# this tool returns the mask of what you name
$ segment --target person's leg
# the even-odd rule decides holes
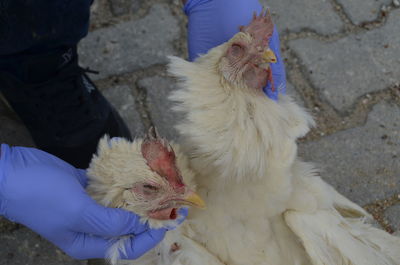
[[[35,52],[46,51],[64,46],[72,46],[77,44],[88,32],[90,10],[90,6],[93,0],[82,0],[78,1],[60,0],[0,0],[0,56],[7,55],[18,54],[22,52]]]
[[[208,50],[229,40],[235,34],[239,31],[239,26],[249,24],[255,11],[258,15],[262,11],[262,7],[258,0],[185,0],[184,10],[189,19],[188,30],[188,40],[189,60],[194,61],[200,54],[205,54]],[[279,93],[285,93],[286,85],[286,80],[284,66],[280,53],[280,48],[278,32],[275,27],[274,33],[269,43],[270,47],[274,52],[278,60],[277,63],[271,65],[275,87],[279,89],[275,91],[271,91],[270,86],[265,88],[265,92],[270,98],[277,99]]]
[[[101,94],[87,76],[84,70],[78,66],[78,58],[76,50],[77,44],[88,32],[90,6],[93,0],[0,0],[0,90],[31,133],[36,145],[43,150],[55,155],[77,167],[83,168],[87,167],[93,154],[96,150],[99,138],[105,134],[115,137],[123,137],[131,139],[129,131],[119,115]]]

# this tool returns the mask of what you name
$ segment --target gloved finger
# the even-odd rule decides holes
[[[271,82],[267,82],[267,84],[263,89],[266,95],[270,98],[274,100],[278,100],[278,94],[286,94],[286,77],[284,65],[280,52],[280,45],[278,32],[276,27],[274,27],[274,31],[272,36],[269,42],[269,46],[276,56],[278,62],[274,63],[270,63],[272,73],[272,77],[273,87]]]
[[[189,211],[188,207],[184,207],[180,208],[178,212],[178,216],[177,220],[178,224],[180,224],[185,220],[188,215],[188,211]]]
[[[188,214],[188,209],[187,207],[183,207],[178,210],[178,216],[176,220],[174,225],[169,225],[166,227],[165,227],[168,231],[173,230],[175,230],[179,225],[183,223],[183,222],[186,218]]]
[[[275,100],[276,102],[278,99],[278,92],[275,88],[275,90],[272,89],[272,85],[271,82],[268,81],[266,86],[263,89],[264,93],[271,99]],[[273,81],[274,83],[274,78]]]
[[[90,201],[87,207],[81,214],[79,219],[74,223],[72,228],[74,231],[92,234],[105,237],[112,237],[130,234],[137,235],[148,229],[148,225],[141,222],[139,216],[125,210],[114,208],[109,208],[99,205],[94,201]]]
[[[137,259],[148,251],[155,247],[164,237],[167,230],[162,228],[160,229],[150,229],[136,236],[131,238],[125,242],[125,247],[126,253],[121,253],[121,259]]]
[[[57,245],[70,256],[76,259],[103,258],[107,258],[108,251],[115,242],[115,240],[108,239],[84,233],[72,233],[68,238],[73,238],[73,242],[61,242],[61,244],[55,244]],[[166,231],[165,229],[155,229],[157,230],[150,229],[136,236],[133,236],[125,240],[125,251],[120,251],[120,259],[137,259],[148,251],[153,248],[164,238]]]
[[[281,55],[279,35],[276,27],[275,25],[274,30],[274,31],[269,43],[269,46],[274,53],[277,59],[276,63],[270,63],[273,78],[274,86],[277,92],[278,93],[282,94],[286,94],[286,74],[285,69],[284,62]]]
[[[88,183],[87,174],[86,175],[86,170],[82,169],[77,169],[75,175],[82,186],[84,188],[86,188]]]
[[[197,58],[200,54],[205,54],[210,49],[227,41],[239,31],[239,26],[246,25],[251,21],[253,12],[261,13],[262,7],[258,0],[188,0],[184,7],[184,10],[189,19],[188,24],[188,40],[189,60],[192,61]]]

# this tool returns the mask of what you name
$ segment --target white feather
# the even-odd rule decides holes
[[[107,260],[110,264],[115,265],[120,259],[120,255],[122,254],[126,256],[127,252],[126,251],[126,245],[128,240],[131,240],[132,236],[123,236],[118,238],[110,240],[111,241],[113,242],[111,247],[107,250],[107,255],[106,253]]]

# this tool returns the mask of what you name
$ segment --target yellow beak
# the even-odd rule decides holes
[[[263,54],[262,57],[266,63],[276,63],[277,61],[277,59],[274,53],[271,49],[267,49]]]
[[[181,202],[186,205],[190,206],[194,206],[199,208],[204,209],[206,205],[202,198],[196,193],[193,191],[189,191],[186,195]]]

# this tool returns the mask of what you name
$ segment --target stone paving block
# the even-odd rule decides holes
[[[296,103],[302,106],[304,106],[304,102],[300,95],[295,88],[291,83],[287,82],[287,84],[286,93],[292,97]]]
[[[5,143],[14,146],[20,146],[33,147],[34,145],[33,141],[29,133],[24,125],[20,122],[1,115],[0,116],[0,122],[1,126],[0,135],[0,143]]]
[[[90,26],[89,30],[91,31],[94,27],[97,27],[101,25],[108,25],[109,21],[112,16],[111,12],[109,9],[109,5],[108,0],[94,0],[92,4],[90,10]]]
[[[359,24],[362,22],[372,21],[376,19],[380,11],[382,5],[389,5],[393,0],[337,0],[344,8],[344,10],[354,24]]]
[[[178,114],[171,109],[174,103],[167,98],[172,91],[176,88],[176,82],[174,79],[165,77],[157,76],[147,78],[143,79],[138,82],[138,85],[146,89],[147,93],[147,102],[149,109],[151,113],[151,117],[160,134],[168,139],[173,140],[178,140],[178,133],[174,127],[183,117],[184,115]]]
[[[281,33],[282,31],[288,30],[297,32],[303,29],[310,29],[326,35],[339,32],[343,25],[338,15],[334,11],[333,7],[328,0],[298,0],[294,1],[288,0],[259,0],[262,4],[271,8],[271,12],[273,15],[274,21]]]
[[[123,86],[118,86],[112,87],[102,90],[103,95],[104,95],[117,110],[127,125],[133,137],[137,135],[143,135],[144,127],[141,119],[139,114],[136,109],[135,103],[135,99],[131,92],[131,88],[126,85],[121,85]]]
[[[307,161],[315,162],[318,168],[322,170],[322,176],[327,182],[332,184],[340,192],[352,200],[362,205],[400,193],[400,107],[384,102],[375,106],[369,115],[366,124],[363,126],[339,132],[316,141],[300,144],[300,156]]]
[[[5,218],[0,216],[0,233],[3,233],[8,231],[12,231],[19,228],[19,224],[12,222]]]
[[[93,79],[98,79],[107,77],[111,75],[126,73],[141,69],[157,64],[163,64],[167,62],[167,55],[176,54],[173,47],[173,41],[179,37],[180,31],[177,20],[172,14],[167,5],[162,4],[158,4],[153,6],[147,16],[139,20],[122,23],[112,27],[96,30],[90,33],[86,38],[82,40],[79,46],[80,63],[84,66],[100,71],[99,75],[93,77]]]
[[[395,231],[400,231],[400,203],[389,208],[385,211],[385,216],[389,222],[392,226]]]
[[[386,25],[382,27],[363,33],[352,35],[331,43],[326,43],[318,40],[310,39],[301,39],[289,42],[290,47],[295,50],[310,73],[310,77],[314,85],[319,88],[323,95],[336,109],[341,110],[348,108],[359,96],[367,93],[384,89],[389,86],[400,82],[400,34],[398,34],[400,26],[400,10],[396,10],[391,13]]]
[[[75,260],[69,257],[49,242],[43,239],[38,235],[26,228],[22,228],[12,232],[2,233],[0,235],[0,265],[67,265],[84,265],[88,262]]]
[[[109,0],[110,6],[111,6],[111,10],[114,15],[118,16],[126,14],[137,11],[140,8],[141,4],[140,0]]]

